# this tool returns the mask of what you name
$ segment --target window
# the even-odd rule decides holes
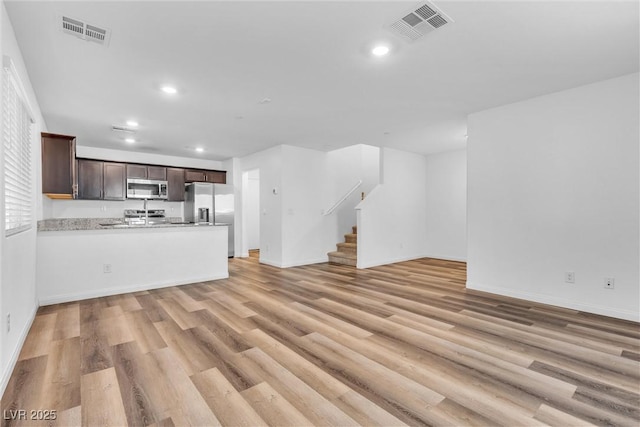
[[[33,120],[23,87],[11,60],[5,56],[3,63],[3,106],[2,135],[4,150],[3,168],[4,172],[4,192],[5,234],[8,236],[31,228],[32,222],[32,193],[31,152],[31,131]]]

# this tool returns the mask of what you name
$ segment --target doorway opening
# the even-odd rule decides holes
[[[254,257],[259,256],[260,242],[260,173],[259,169],[243,171],[242,180],[243,208],[243,245],[242,256],[246,257],[250,256]]]

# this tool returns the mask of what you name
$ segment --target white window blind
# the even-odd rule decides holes
[[[3,57],[3,106],[2,135],[4,150],[3,168],[4,172],[4,192],[5,234],[8,236],[31,228],[32,220],[32,181],[31,164],[32,126],[33,122],[32,115],[19,78],[11,61],[8,57]]]

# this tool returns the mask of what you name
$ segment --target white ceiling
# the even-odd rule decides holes
[[[409,45],[384,28],[424,2],[386,1],[316,2],[176,1],[109,2],[83,1],[6,1],[6,6],[49,132],[77,135],[80,145],[219,160],[242,156],[282,143],[326,151],[358,143],[392,147],[425,154],[466,147],[466,117],[469,113],[633,72],[639,69],[639,10],[638,1],[434,1],[454,22]],[[58,15],[66,15],[112,30],[111,42],[105,47],[64,34],[56,27]],[[110,126],[124,124],[130,117],[139,121],[138,143],[129,146]],[[370,57],[368,51],[377,40],[392,44],[392,53],[383,59]],[[165,81],[177,85],[180,94],[170,97],[157,89]],[[200,155],[192,149],[202,145],[206,151]],[[271,97],[272,103],[260,104],[262,99]]]

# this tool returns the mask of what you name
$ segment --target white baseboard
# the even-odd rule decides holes
[[[403,257],[395,258],[384,259],[373,261],[365,262],[367,263],[361,262],[361,258],[358,258],[357,265],[357,269],[363,269],[402,262],[414,260],[424,258],[424,256],[420,254],[420,255],[407,256]]]
[[[422,257],[427,258],[439,259],[443,260],[461,262],[467,262],[467,259],[463,257],[452,256],[442,255],[428,254],[430,255],[425,255]]]
[[[260,256],[259,263],[264,264],[275,267],[279,268],[283,268],[281,264],[282,263],[272,261],[261,257]]]
[[[18,340],[5,369],[2,375],[0,386],[0,396],[2,396],[10,379],[27,336],[35,318],[38,308],[34,303],[34,307],[31,314],[30,314],[28,322],[26,322],[23,329],[20,333]]]
[[[538,294],[529,292],[515,291],[505,288],[491,286],[467,281],[466,286],[469,289],[476,290],[499,295],[511,297],[529,301],[551,305],[591,313],[631,321],[640,322],[640,313],[636,312],[595,305],[579,303],[574,301],[543,294]]]
[[[268,265],[279,268],[288,268],[307,265],[322,263],[328,262],[328,257],[324,257],[316,258],[299,261],[288,263],[275,262],[261,258],[260,259],[260,263]]]
[[[279,268],[287,268],[306,265],[322,263],[328,262],[328,257],[324,256],[326,257],[316,258],[288,263],[284,263],[271,261],[266,259],[260,258],[260,263],[268,265]]]
[[[324,255],[326,256],[322,257],[298,261],[291,263],[283,263],[281,268],[288,268],[292,267],[308,265],[328,262],[328,256]]]
[[[225,279],[229,277],[228,273],[223,275],[213,276],[198,278],[191,278],[179,281],[174,280],[165,282],[144,284],[144,285],[94,290],[87,292],[81,292],[57,295],[42,297],[39,301],[40,306],[44,306],[61,303],[77,301],[94,298],[121,294],[162,288],[166,287],[177,286],[214,280]]]

